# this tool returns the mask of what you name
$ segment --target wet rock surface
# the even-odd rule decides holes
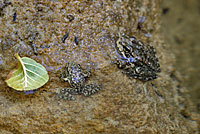
[[[0,133],[4,134],[9,133],[55,133],[59,134],[70,133],[126,133],[130,134],[135,133],[146,133],[150,134],[158,133],[169,134],[174,133],[179,134],[198,133],[196,119],[191,119],[191,115],[187,110],[187,105],[189,105],[189,101],[181,96],[184,92],[184,88],[179,86],[179,76],[173,65],[175,60],[173,55],[163,41],[159,31],[159,27],[160,13],[157,0],[147,1],[133,0],[121,1],[88,1],[80,0],[63,2],[51,1],[44,2],[32,1],[12,1],[4,7],[6,1],[0,1],[0,80]],[[147,82],[131,79],[125,75],[112,63],[116,56],[114,48],[117,32],[121,32],[135,36],[144,43],[152,43],[157,52],[157,56],[160,62],[162,71],[155,80]],[[50,78],[49,82],[34,94],[25,95],[19,94],[6,86],[4,81],[10,69],[14,68],[17,62],[13,56],[15,53],[32,58],[45,66],[49,72]],[[60,81],[60,69],[64,67],[66,62],[74,61],[82,66],[91,69],[93,75],[85,82],[88,84],[95,82],[102,84],[102,91],[90,97],[78,96],[75,101],[69,101],[56,98],[54,94],[57,88],[61,88],[68,87],[70,84]],[[138,21],[142,16],[146,16],[145,20],[138,30]],[[63,38],[68,31],[70,33],[66,39]],[[37,55],[34,51],[32,44],[35,44]],[[15,21],[13,21],[13,15],[16,13]],[[147,30],[150,36],[145,36]]]

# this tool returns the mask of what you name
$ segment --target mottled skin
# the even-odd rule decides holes
[[[85,85],[85,78],[90,76],[91,72],[90,74],[90,71],[83,72],[83,71],[80,66],[79,64],[76,64],[72,62],[71,63],[67,63],[65,68],[64,73],[61,74],[61,79],[65,80],[63,81],[68,81],[70,85],[72,88],[76,88],[80,89],[84,87]]]
[[[69,88],[67,88],[61,89],[59,96],[64,99],[69,100],[74,100],[74,97],[71,95],[83,94],[85,96],[89,96],[95,93],[99,90],[100,90],[100,86],[96,84],[93,84],[85,85],[85,78],[89,77],[91,73],[90,71],[83,72],[79,64],[75,64],[74,62],[69,62],[71,63],[67,63],[64,71],[61,75],[61,79],[65,81],[69,82],[69,83],[71,87]]]
[[[134,37],[130,37],[124,34],[119,34],[119,36],[116,42],[116,47],[115,45],[119,58],[118,56],[117,63],[119,68],[123,69],[126,74],[134,78],[144,81],[152,80],[157,78],[157,73],[160,72],[160,67],[157,56],[156,55],[155,48],[154,50],[153,46],[145,44],[138,40]]]

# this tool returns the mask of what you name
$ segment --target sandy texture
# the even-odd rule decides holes
[[[199,39],[200,37],[200,4],[198,0],[177,0],[168,2],[167,1],[163,1],[162,6],[163,9],[168,11],[162,15],[162,23],[163,25],[162,30],[165,36],[165,40],[167,44],[171,47],[173,53],[175,53],[176,59],[177,59],[175,65],[178,71],[181,72],[182,78],[181,84],[187,88],[188,92],[190,95],[191,99],[194,103],[196,106],[198,112],[200,113],[200,85],[199,81],[200,77],[200,61],[199,63],[200,51]]]
[[[184,88],[180,87],[179,80],[179,74],[174,67],[175,58],[169,47],[164,43],[162,35],[160,33],[160,18],[159,1],[155,0],[149,1],[144,0],[108,1],[104,0],[100,1],[83,1],[85,0],[61,2],[50,1],[44,2],[31,1],[27,2],[21,1],[5,1],[1,0],[0,7],[0,66],[1,70],[0,83],[0,133],[5,134],[13,133],[16,134],[26,133],[69,134],[96,134],[100,133],[105,134],[174,134],[193,134],[198,133],[196,120],[189,118],[190,114],[187,109],[187,105],[191,102],[181,96],[184,92]],[[162,71],[159,75],[158,79],[148,82],[143,82],[129,78],[120,71],[112,62],[115,58],[114,46],[115,38],[118,32],[124,32],[135,35],[139,39],[146,43],[151,43],[156,48]],[[25,95],[17,93],[6,86],[4,81],[9,71],[14,67],[17,62],[13,56],[17,52],[22,56],[27,56],[32,58],[43,64],[49,72],[50,76],[50,81],[39,91],[32,95]],[[61,82],[59,78],[60,70],[66,62],[74,60],[84,67],[91,67],[93,75],[87,80],[88,83],[93,82],[102,83],[103,90],[90,97],[77,96],[75,101],[69,101],[58,99],[54,94],[58,88],[67,87],[68,83]],[[141,31],[137,29],[137,22],[141,16],[145,16],[146,18]],[[68,30],[70,33],[65,43],[62,43],[62,38]],[[34,55],[32,44],[35,44],[38,49],[38,56]],[[79,39],[79,45],[74,44],[74,35]],[[13,15],[16,11],[17,17],[13,23]],[[145,37],[146,32],[151,34],[151,37]]]

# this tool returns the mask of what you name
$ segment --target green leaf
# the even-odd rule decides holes
[[[15,54],[15,57],[19,60],[18,65],[18,66],[9,73],[6,80],[5,80],[8,86],[13,88],[16,90],[20,91],[24,91],[33,90],[38,88],[44,85],[49,79],[49,78],[48,74],[46,70],[43,66],[32,59],[25,57],[21,58],[18,54]]]

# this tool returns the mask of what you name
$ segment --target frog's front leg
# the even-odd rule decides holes
[[[127,70],[125,69],[128,69],[134,67],[134,64],[131,62],[126,61],[128,60],[117,60],[115,63],[117,64],[119,68]]]
[[[91,70],[90,69],[86,69],[88,70],[84,71],[83,75],[85,76],[83,77],[87,77],[87,78],[91,76]]]
[[[61,74],[60,73],[60,77],[61,81],[69,81],[70,79],[69,74],[67,70],[63,70]]]
[[[119,68],[124,68],[124,67],[126,64],[126,62],[122,60],[117,60],[115,63],[117,64]]]
[[[93,84],[88,84],[90,85],[86,85],[82,90],[82,94],[87,97],[88,96],[95,94],[97,91],[101,90],[101,85]]]

